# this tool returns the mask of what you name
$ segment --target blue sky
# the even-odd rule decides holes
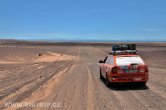
[[[133,41],[137,40],[156,41],[166,41],[166,0],[0,0],[0,39],[8,39],[45,40],[102,40],[106,41],[113,40],[129,40]]]

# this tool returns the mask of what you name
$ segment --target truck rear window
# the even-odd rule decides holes
[[[138,56],[139,57],[135,56],[134,57],[132,56],[129,56],[125,57],[117,57],[116,60],[116,64],[119,65],[125,65],[138,64],[144,64],[143,60]]]

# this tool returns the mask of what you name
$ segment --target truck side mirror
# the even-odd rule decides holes
[[[99,63],[104,63],[104,61],[103,60],[99,60]]]

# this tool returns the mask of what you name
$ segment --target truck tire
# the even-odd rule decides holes
[[[108,79],[107,73],[106,76],[105,83],[107,87],[110,87],[110,81]]]
[[[103,79],[103,77],[101,73],[101,67],[100,69],[100,79]]]

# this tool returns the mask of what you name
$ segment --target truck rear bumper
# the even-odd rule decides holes
[[[109,77],[109,81],[112,83],[117,82],[121,82],[119,83],[124,82],[147,82],[148,78],[147,76],[135,76],[133,77]]]

